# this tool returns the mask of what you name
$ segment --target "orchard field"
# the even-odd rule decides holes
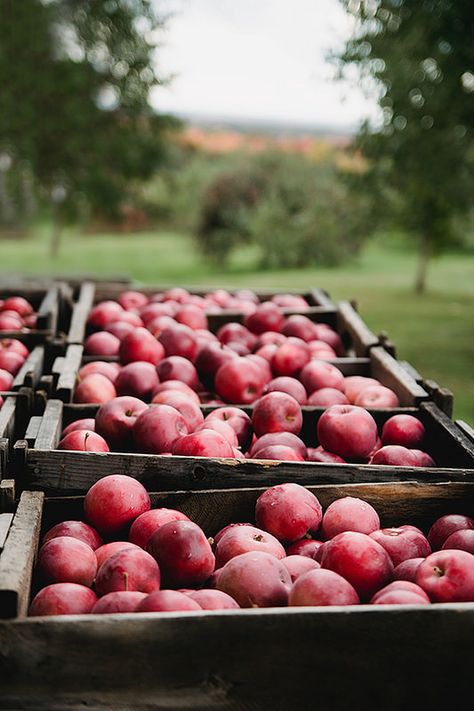
[[[256,270],[256,253],[250,248],[242,249],[235,254],[227,271],[221,274],[203,260],[189,235],[160,231],[154,231],[123,235],[112,234],[82,235],[71,232],[64,235],[59,257],[53,262],[49,256],[48,231],[39,229],[33,238],[24,241],[2,240],[0,271],[44,274],[86,272],[93,271],[102,275],[123,273],[142,283],[166,285],[215,285],[305,289],[308,285],[326,289],[334,300],[355,298],[361,315],[375,333],[385,330],[396,345],[398,358],[408,360],[424,375],[451,389],[454,394],[454,416],[474,425],[474,255],[449,254],[433,261],[430,268],[427,292],[422,296],[415,295],[412,288],[415,266],[415,255],[394,245],[382,247],[380,241],[368,243],[357,260],[342,267],[261,272]]]

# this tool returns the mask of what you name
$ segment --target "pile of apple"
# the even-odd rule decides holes
[[[302,408],[295,398],[284,392],[274,391],[261,396],[248,414],[241,408],[234,406],[217,407],[204,416],[195,392],[182,382],[181,389],[167,389],[165,382],[151,405],[133,396],[117,396],[100,406],[94,418],[85,418],[74,421],[63,429],[57,449],[102,452],[115,451],[182,456],[342,463],[349,462],[420,467],[436,466],[433,458],[423,449],[426,436],[424,424],[413,415],[399,414],[391,416],[382,426],[380,436],[376,420],[367,409],[353,405],[333,405],[325,409],[317,422],[316,429],[317,447],[308,446],[299,436],[303,425]]]
[[[37,318],[32,305],[28,300],[21,296],[12,296],[0,301],[0,330],[9,331],[21,331],[26,328],[34,328],[36,325]]]
[[[13,383],[15,377],[23,365],[29,354],[29,350],[26,345],[17,339],[9,338],[0,338],[0,391],[9,391]]]
[[[209,539],[201,528],[180,511],[164,508],[151,509],[150,498],[144,487],[130,476],[112,475],[95,482],[84,498],[84,520],[62,521],[44,534],[35,567],[35,594],[28,613],[32,616],[71,614],[216,610],[260,607],[405,604],[424,605],[449,602],[474,602],[474,518],[454,512],[437,518],[426,533],[403,520],[398,527],[382,528],[378,512],[364,499],[348,496],[334,500],[324,512],[317,496],[295,482],[267,488],[257,499],[254,522],[231,522]]]
[[[374,378],[359,376],[345,377],[331,361],[345,353],[339,334],[327,324],[314,322],[303,314],[285,316],[281,307],[273,301],[253,305],[254,311],[246,314],[243,323],[229,322],[221,326],[214,335],[209,329],[206,313],[200,305],[167,300],[147,302],[141,306],[123,307],[120,302],[104,301],[93,307],[88,318],[89,333],[84,344],[84,355],[98,359],[88,363],[80,369],[74,396],[75,403],[102,403],[118,395],[132,395],[150,403],[158,391],[159,383],[181,381],[197,392],[201,403],[224,404],[252,404],[264,393],[275,391],[291,394],[301,405],[324,407],[334,404],[351,404],[374,408],[393,408],[399,405],[398,395]],[[118,359],[116,363],[104,362],[103,357]]]

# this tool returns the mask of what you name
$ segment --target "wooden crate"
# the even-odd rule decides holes
[[[7,550],[7,561],[15,562],[10,571],[10,601],[17,599],[18,618],[0,620],[0,677],[2,681],[0,709],[131,709],[142,711],[153,709],[236,710],[312,708],[398,711],[403,708],[440,708],[447,704],[458,706],[471,692],[471,650],[474,631],[474,603],[332,607],[282,608],[171,613],[154,613],[27,618],[23,616],[38,538],[38,511],[42,506],[37,493],[24,492],[21,509],[31,508],[30,520],[7,538],[8,548],[17,548],[17,556]],[[361,497],[378,509],[384,527],[408,522],[425,529],[440,515],[453,512],[474,515],[474,485],[466,483],[428,484],[409,482],[402,484],[328,486],[308,487],[319,497],[324,509],[332,500],[347,494]],[[152,494],[153,505],[181,508],[210,535],[231,520],[252,520],[256,498],[264,489]],[[43,529],[62,518],[79,515],[83,499],[44,500]],[[21,534],[29,528],[29,547]]]
[[[0,338],[16,338],[21,334],[29,334],[37,339],[37,343],[43,343],[47,340],[55,337],[57,330],[60,305],[58,285],[54,284],[47,285],[29,286],[22,284],[18,286],[12,285],[8,287],[0,285],[0,299],[5,299],[11,296],[22,296],[28,300],[32,305],[37,316],[37,322],[35,328],[29,329],[22,329],[22,331],[14,331],[0,330]]]
[[[224,488],[242,486],[273,485],[290,479],[304,484],[327,483],[386,482],[413,480],[427,481],[474,480],[474,445],[453,422],[431,402],[421,403],[420,407],[370,411],[380,429],[385,421],[395,413],[408,413],[420,418],[427,431],[426,449],[438,464],[434,467],[419,468],[348,463],[334,464],[307,462],[290,462],[249,459],[242,460],[111,452],[101,453],[56,450],[63,429],[74,420],[96,416],[97,405],[65,405],[59,400],[52,399],[47,402],[43,415],[31,418],[25,439],[15,442],[11,471],[20,489],[38,489],[54,495],[83,493],[96,481],[105,475],[123,472],[142,481],[149,490],[164,491],[183,489]],[[308,446],[316,446],[316,427],[323,410],[303,406],[303,427],[301,436]],[[206,413],[215,408],[208,406],[201,409]]]
[[[374,378],[393,390],[397,394],[401,406],[417,406],[423,401],[429,399],[429,393],[419,385],[399,362],[382,347],[376,347],[369,350],[368,357],[345,357],[337,358],[327,361],[340,369],[345,376],[360,375]],[[74,398],[74,390],[78,380],[78,372],[81,366],[93,360],[104,360],[100,357],[88,357],[83,355],[83,345],[70,345],[67,349],[65,355],[57,358],[52,367],[51,396],[60,399],[66,403],[72,403]],[[118,358],[108,358],[109,361],[114,360],[118,362]]]
[[[304,296],[310,304],[308,310],[282,309],[286,315],[301,313],[316,322],[327,323],[340,333],[348,355],[366,356],[371,348],[379,345],[380,340],[367,326],[356,310],[354,302],[345,301],[334,303],[322,289],[309,289],[304,291],[292,292]],[[124,289],[122,284],[113,287],[86,282],[82,285],[81,294],[74,307],[67,339],[68,344],[83,344],[88,333],[87,324],[87,317],[93,305],[103,300],[108,299],[116,300]],[[216,314],[208,314],[209,329],[215,332],[222,325],[229,322],[243,322],[244,314],[227,310]],[[284,290],[256,290],[257,295],[263,300]],[[151,295],[160,291],[163,287],[145,287],[140,290],[147,294]],[[210,288],[192,289],[192,293],[201,295],[212,289]],[[387,341],[384,345],[389,352],[393,350]]]

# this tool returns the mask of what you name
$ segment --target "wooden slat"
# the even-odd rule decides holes
[[[381,347],[375,347],[370,350],[370,355],[372,366],[372,375],[386,386],[390,388],[396,392],[401,403],[413,406],[419,405],[423,401],[428,399],[429,395],[393,357]]]
[[[4,513],[7,512],[9,513],[14,511],[15,505],[15,479],[7,479],[5,478],[0,481],[0,512]]]
[[[56,397],[64,402],[72,402],[75,387],[78,376],[78,372],[81,366],[83,351],[83,345],[73,345],[69,346],[62,364],[56,386],[55,398]]]
[[[92,282],[84,282],[82,285],[79,299],[73,308],[70,326],[67,337],[68,344],[79,344],[83,343],[85,337],[87,317],[94,302],[94,298],[96,289],[96,285]]]
[[[474,431],[473,427],[463,420],[459,419],[457,419],[456,421],[455,419],[455,424],[460,428],[463,433],[470,441],[474,443]]]
[[[57,446],[62,429],[62,417],[63,403],[55,399],[47,401],[41,424],[38,431],[38,435],[35,444],[36,449],[41,450],[49,450],[53,449]]]
[[[6,539],[8,535],[13,518],[13,513],[0,513],[0,555],[4,547]]]
[[[29,421],[24,437],[29,446],[33,446],[37,439],[42,422],[42,416],[32,416]]]
[[[23,492],[20,498],[8,536],[0,558],[0,617],[5,618],[26,616],[29,603],[33,567],[39,540],[43,501],[44,497],[42,492]]]
[[[22,366],[15,377],[12,388],[17,391],[22,386],[34,388],[37,384],[43,372],[45,353],[45,348],[41,345],[37,345],[26,359]]]
[[[38,309],[37,316],[37,327],[40,331],[42,329],[51,331],[51,335],[55,335],[57,330],[59,306],[59,291],[57,285],[51,285],[48,289]]]

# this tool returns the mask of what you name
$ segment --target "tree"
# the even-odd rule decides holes
[[[417,292],[423,292],[426,284],[427,268],[430,257],[446,248],[453,240],[456,224],[467,214],[472,204],[474,150],[473,143],[474,114],[473,107],[474,77],[474,4],[467,0],[340,0],[356,20],[356,30],[338,59],[343,75],[348,67],[357,67],[364,82],[378,92],[378,102],[383,114],[382,126],[375,129],[366,122],[359,133],[357,144],[367,159],[369,167],[359,184],[374,195],[374,216],[381,222],[393,221],[417,237],[419,254],[415,286]]]
[[[154,69],[154,52],[164,19],[158,15],[151,0],[24,0],[19,2],[0,0],[0,147],[18,161],[27,161],[36,180],[54,203],[57,225],[76,212],[78,205],[85,200],[92,209],[115,217],[135,182],[149,177],[163,159],[165,148],[165,129],[174,124],[169,118],[158,116],[151,110],[148,101],[150,90],[162,81]],[[53,239],[53,248],[57,251],[58,241]]]

